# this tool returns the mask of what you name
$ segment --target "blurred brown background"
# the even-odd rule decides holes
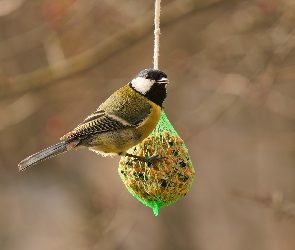
[[[246,1],[202,0],[162,0],[160,68],[167,73],[170,80],[165,108],[168,117],[187,145],[196,170],[196,179],[188,195],[169,207],[162,208],[158,217],[128,193],[117,173],[119,157],[104,158],[86,150],[74,151],[44,162],[24,172],[18,172],[17,165],[19,161],[31,154],[58,142],[60,136],[72,129],[103,102],[111,93],[125,84],[142,69],[152,67],[153,45],[153,1],[141,0],[0,0],[0,212],[0,250],[62,250],[66,249],[121,250],[179,249],[220,250],[295,250],[295,65],[295,0],[252,0]]]

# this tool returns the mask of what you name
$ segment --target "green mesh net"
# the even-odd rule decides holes
[[[147,157],[157,156],[161,157],[165,157],[162,161],[151,164],[136,160],[131,157],[122,156],[120,161],[118,170],[120,177],[131,194],[144,204],[152,208],[155,215],[158,215],[159,208],[173,203],[186,194],[190,188],[193,182],[195,176],[195,172],[187,149],[183,141],[179,136],[163,111],[162,112],[161,118],[153,132],[139,144],[128,150],[129,154]]]

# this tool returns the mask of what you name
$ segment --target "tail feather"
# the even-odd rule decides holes
[[[68,151],[68,145],[69,146],[72,142],[70,141],[64,141],[50,147],[34,154],[21,161],[18,165],[19,171],[22,171],[30,167],[31,166],[36,164],[40,162],[48,159],[58,155],[67,151]],[[69,148],[70,150],[72,147]]]

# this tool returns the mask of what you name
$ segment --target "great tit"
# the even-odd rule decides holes
[[[90,115],[72,131],[66,134],[60,138],[61,142],[32,155],[21,161],[18,165],[20,172],[33,165],[50,158],[73,149],[87,148],[104,156],[113,155],[122,155],[134,157],[135,159],[147,162],[161,160],[155,156],[150,158],[133,155],[125,151],[138,144],[150,134],[156,126],[161,116],[162,105],[167,95],[166,86],[168,82],[167,75],[160,70],[150,68],[143,70],[133,78],[133,80],[115,92]]]

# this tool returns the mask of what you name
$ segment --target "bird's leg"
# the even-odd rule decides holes
[[[152,164],[156,162],[160,162],[164,160],[163,159],[167,158],[165,157],[159,157],[159,155],[157,155],[150,157],[144,157],[131,154],[127,153],[124,153],[124,156],[133,157],[135,161],[136,160]]]

